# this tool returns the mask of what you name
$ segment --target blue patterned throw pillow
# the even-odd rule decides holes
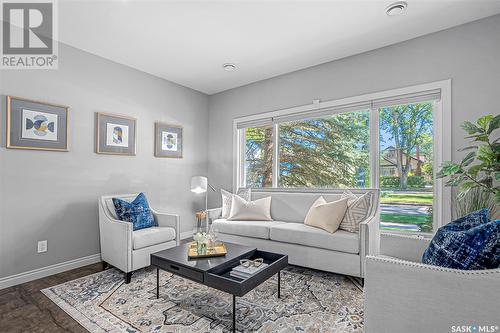
[[[490,221],[488,218],[488,209],[482,209],[452,222],[438,229],[428,248],[423,254],[422,263],[455,269],[468,270],[478,270],[499,268],[500,262],[500,220]]]
[[[156,226],[156,223],[147,201],[146,197],[144,193],[140,193],[132,202],[128,202],[121,199],[115,198],[112,199],[113,201],[118,219],[124,221],[129,222],[133,224],[133,231],[151,227]]]

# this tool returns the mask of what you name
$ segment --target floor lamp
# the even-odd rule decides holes
[[[201,176],[193,176],[191,180],[191,191],[198,194],[203,193],[205,193],[205,216],[207,227],[208,229],[208,195],[207,190],[209,187],[212,191],[216,191],[214,187],[209,184],[208,181],[207,177]]]

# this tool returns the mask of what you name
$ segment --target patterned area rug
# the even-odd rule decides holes
[[[232,332],[232,296],[216,290],[162,271],[160,277],[160,299],[156,299],[156,271],[152,269],[144,269],[134,273],[131,284],[124,284],[124,274],[112,268],[108,270],[42,290],[44,294],[92,333],[99,332]],[[275,276],[241,298],[237,298],[237,331],[244,332],[363,332],[363,292],[349,277],[297,267],[289,266],[281,275],[281,299],[277,299],[277,280]]]

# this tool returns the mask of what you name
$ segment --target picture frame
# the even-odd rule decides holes
[[[137,122],[136,118],[120,115],[97,112],[96,115],[96,153],[101,154],[120,155],[135,156],[136,152]]]
[[[166,158],[183,158],[183,127],[179,125],[167,124],[168,123],[155,122],[155,157]]]
[[[65,152],[69,151],[69,106],[55,104],[13,96],[7,96],[6,148],[11,149],[18,149],[48,151],[56,151]]]

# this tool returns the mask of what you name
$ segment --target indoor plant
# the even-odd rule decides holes
[[[466,121],[461,126],[468,134],[467,138],[473,139],[473,145],[459,150],[462,151],[469,151],[467,155],[458,163],[448,161],[443,164],[441,169],[436,176],[439,178],[449,178],[445,184],[449,186],[457,186],[459,189],[458,200],[462,200],[469,194],[477,194],[481,192],[484,202],[480,204],[487,208],[489,203],[493,199],[496,204],[500,204],[500,187],[498,184],[500,180],[500,138],[495,138],[496,132],[500,126],[500,115],[488,115],[478,119],[476,124]]]

